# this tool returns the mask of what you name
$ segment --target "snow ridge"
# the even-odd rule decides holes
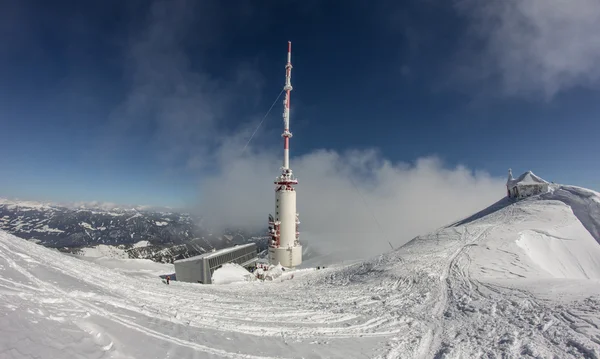
[[[570,207],[577,218],[596,240],[600,245],[600,193],[579,187],[573,186],[559,186],[551,195],[550,193],[543,198],[554,199],[561,201]]]

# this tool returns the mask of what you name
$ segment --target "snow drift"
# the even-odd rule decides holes
[[[214,271],[212,278],[212,284],[229,284],[239,282],[247,282],[255,279],[254,275],[247,270],[243,267],[237,264],[233,263],[226,263],[220,268]]]
[[[502,200],[477,214],[429,234],[418,237],[399,249],[353,265],[317,270],[305,269],[283,274],[291,280],[256,281],[242,285],[203,285],[175,282],[165,286],[156,274],[142,268],[111,268],[99,261],[82,260],[0,232],[0,358],[57,358],[100,357],[121,358],[166,357],[239,358],[468,358],[474,357],[537,358],[600,358],[600,281],[598,261],[599,195],[594,192],[567,186],[553,186],[550,193],[515,202]],[[224,267],[214,274],[228,278],[228,269]]]
[[[588,235],[581,237],[566,238],[558,237],[548,232],[544,232],[531,230],[527,230],[520,233],[520,236],[516,243],[527,255],[530,260],[549,275],[556,278],[589,278],[600,279],[600,247],[594,242],[587,239]]]

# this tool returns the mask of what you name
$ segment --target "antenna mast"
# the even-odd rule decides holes
[[[283,169],[289,169],[289,139],[293,136],[289,129],[289,114],[290,106],[291,92],[293,88],[291,84],[291,72],[292,68],[291,59],[291,41],[288,41],[288,49],[286,69],[286,77],[285,81],[284,90],[286,93],[284,100],[284,113],[283,111],[284,131],[282,135],[284,139],[284,156]]]

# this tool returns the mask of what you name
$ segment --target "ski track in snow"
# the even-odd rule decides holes
[[[173,282],[168,287],[155,277],[130,277],[89,262],[74,258],[1,233],[0,238],[0,263],[12,272],[0,284],[0,298],[7,299],[15,304],[0,309],[0,315],[5,308],[23,310],[34,307],[30,314],[42,317],[31,321],[50,320],[61,323],[69,323],[91,335],[99,342],[99,350],[113,353],[112,357],[142,357],[137,353],[126,355],[121,352],[118,337],[110,332],[135,331],[144,335],[194,353],[203,353],[198,357],[239,358],[294,358],[304,351],[303,357],[341,357],[340,348],[352,347],[355,337],[363,337],[367,343],[373,341],[376,345],[392,333],[398,332],[398,328],[379,330],[380,318],[344,312],[343,308],[348,292],[342,289],[323,298],[306,298],[304,286],[292,286],[292,292],[275,293],[283,283],[249,283],[244,285],[208,286]],[[0,351],[0,357],[30,357],[18,350]],[[354,344],[356,357],[370,357],[359,353],[362,349]],[[40,341],[26,335],[26,343]],[[0,348],[10,347],[11,343],[4,343],[0,340]],[[247,347],[234,344],[247,341],[251,344]],[[20,342],[17,337],[10,342]],[[324,349],[314,348],[322,345]]]
[[[205,286],[173,281],[168,287],[152,274],[110,269],[97,262],[83,261],[0,232],[0,358],[183,358],[478,358],[600,358],[600,266],[594,250],[600,251],[595,234],[600,218],[590,215],[579,221],[583,209],[572,210],[564,203],[600,203],[594,199],[579,200],[580,191],[565,190],[542,200],[528,200],[510,204],[460,225],[445,227],[429,235],[417,238],[397,250],[354,265],[317,271],[299,269],[291,281],[289,272],[276,281]],[[550,273],[546,269],[549,264],[532,255],[540,245],[540,237],[590,249],[590,257],[580,261],[573,255],[560,257],[562,270]],[[528,238],[529,253],[516,243],[526,233],[541,233],[539,237]]]

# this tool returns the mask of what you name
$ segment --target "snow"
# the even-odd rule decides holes
[[[155,221],[155,224],[160,227],[163,226],[165,226],[169,224],[168,222],[162,221]]]
[[[520,238],[515,242],[526,253],[530,260],[545,271],[552,277],[559,278],[579,278],[590,279],[588,278],[600,279],[600,248],[588,232],[582,233],[582,237],[563,238],[555,236],[548,232],[527,230],[520,233]]]
[[[92,227],[89,223],[85,222],[80,222],[79,225],[84,228],[91,230],[95,230],[96,229]]]
[[[571,207],[578,219],[596,240],[600,245],[600,221],[597,220],[600,218],[600,193],[579,187],[571,186],[561,186],[552,190],[554,192],[544,198],[559,200]]]
[[[222,267],[218,269],[213,273],[212,280],[212,284],[229,284],[239,282],[247,282],[254,278],[254,275],[247,270],[243,267],[237,264],[231,263],[225,263]]]
[[[54,228],[50,228],[47,224],[40,228],[33,229],[33,231],[42,232],[60,233],[64,233],[64,231],[59,229]]]
[[[144,241],[140,241],[134,244],[133,243],[133,248],[137,248],[146,247],[150,245],[150,242],[146,240],[142,240]]]
[[[173,264],[160,263],[147,259],[130,259],[103,257],[95,257],[75,256],[81,260],[88,261],[113,270],[132,275],[143,275],[148,274],[156,276],[175,272]]]
[[[516,179],[509,179],[507,183],[508,187],[511,188],[517,185],[523,185],[544,184],[548,184],[548,182],[544,180],[540,177],[536,175],[532,172],[531,171],[527,171],[521,175]]]
[[[241,271],[225,265],[214,275],[236,280],[232,284],[215,285],[172,282],[166,286],[157,275],[173,274],[173,265],[107,257],[73,257],[0,232],[0,358],[243,358],[247,359],[286,358],[600,358],[600,282],[597,262],[600,196],[593,192],[563,185],[548,193],[516,202],[504,200],[464,220],[415,239],[399,249],[358,263],[319,270],[312,268],[283,272],[272,280],[239,283]]]
[[[80,222],[79,225],[84,228],[90,230],[96,230],[103,231],[107,229],[105,226],[102,226],[95,228],[90,224],[86,222]]]
[[[92,257],[96,258],[100,257],[115,258],[120,258],[124,259],[129,258],[127,252],[123,249],[114,246],[101,244],[93,247],[87,248],[81,248],[79,251],[79,255],[87,257]]]
[[[169,213],[172,208],[168,207],[160,207],[145,205],[120,205],[115,203],[94,201],[90,202],[75,202],[59,203],[41,202],[25,200],[1,198],[0,196],[0,205],[5,205],[11,208],[19,207],[19,209],[27,211],[32,209],[43,210],[48,210],[58,208],[66,208],[74,210],[88,211],[94,213],[98,213],[107,214],[113,216],[120,216],[125,214],[122,212],[152,211],[160,211]]]
[[[278,264],[279,265],[273,265],[269,266],[268,270],[263,273],[266,280],[274,280],[280,277],[284,274],[284,270],[282,265]]]
[[[21,210],[25,210],[25,211],[34,209],[39,210],[45,210],[52,209],[52,205],[48,203],[37,202],[33,201],[19,200],[13,200],[4,198],[0,198],[0,205],[4,205],[10,209],[14,209],[18,207]]]
[[[137,213],[133,215],[126,219],[126,221],[128,221],[135,218],[142,217],[142,214],[141,213]]]

